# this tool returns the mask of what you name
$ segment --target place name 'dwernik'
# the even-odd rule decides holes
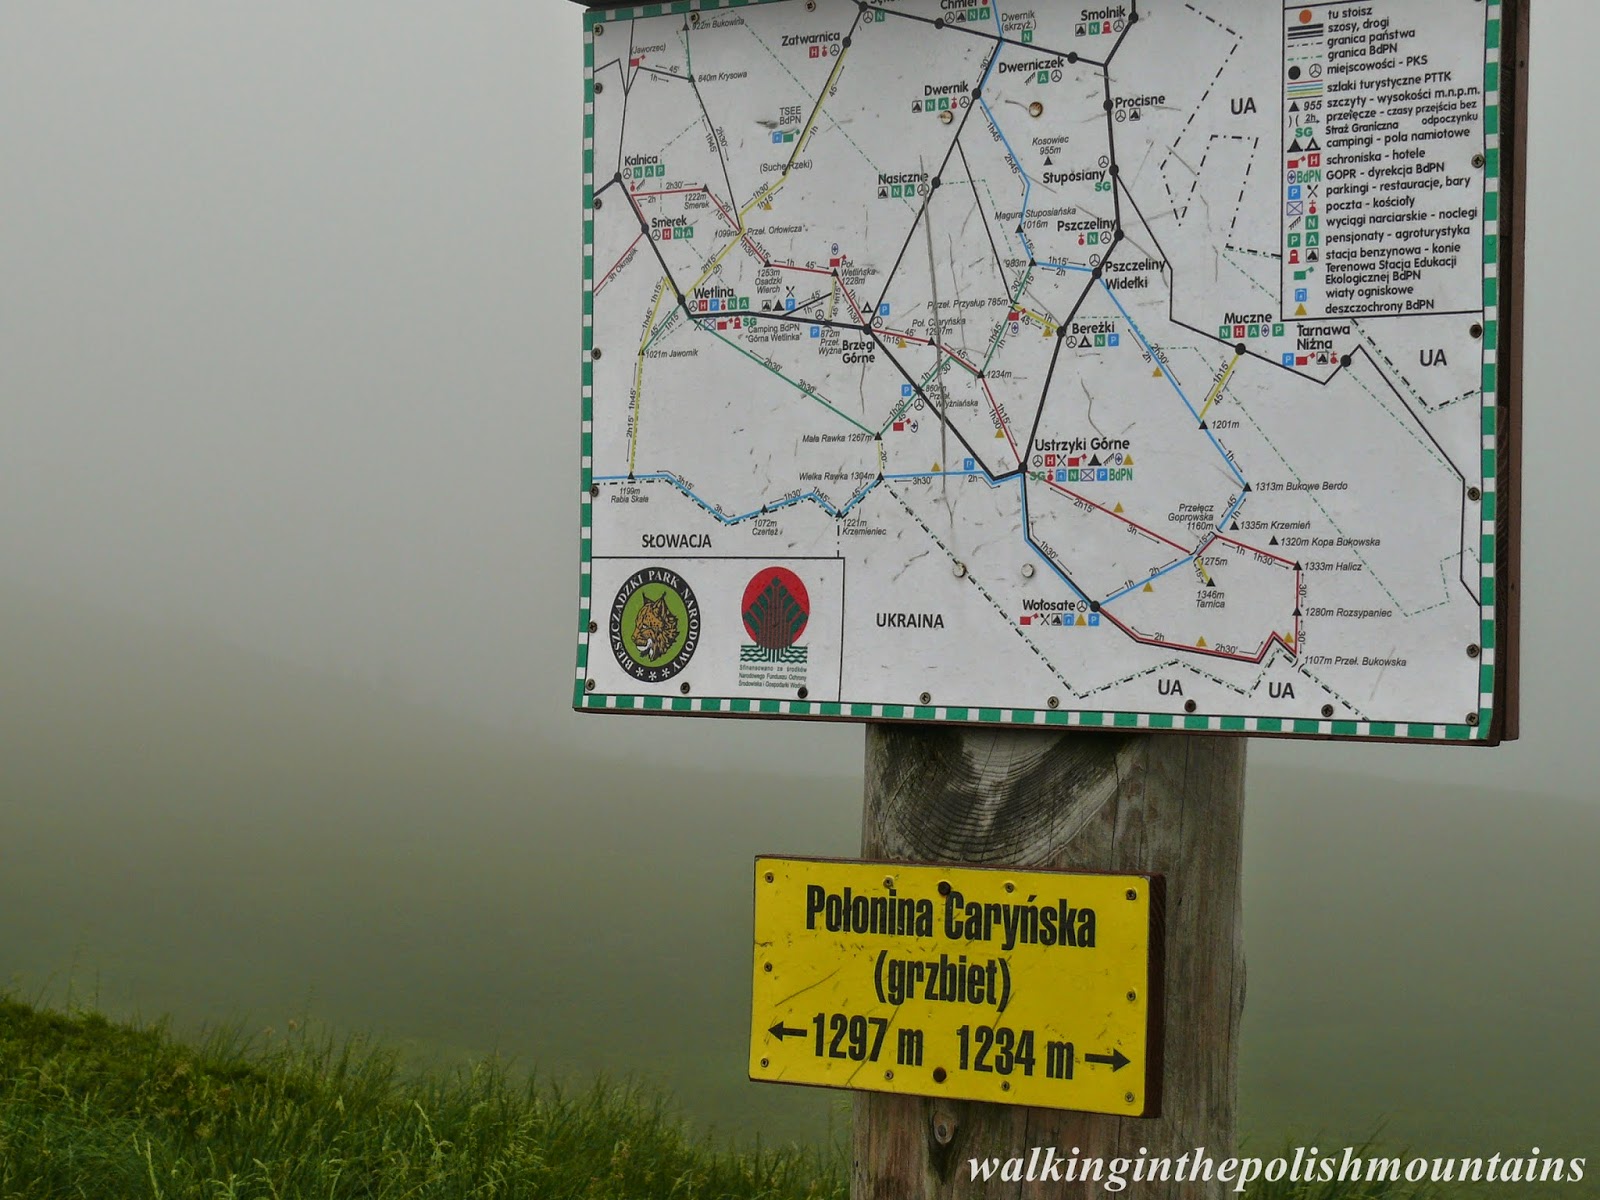
[[[959,942],[998,942],[1005,952],[1024,944],[1049,947],[1092,948],[1096,945],[1096,914],[1093,908],[1077,908],[1064,897],[1046,904],[967,901],[962,893],[952,889],[943,899],[938,937]],[[935,936],[935,908],[932,898],[900,897],[892,886],[884,895],[857,895],[850,886],[837,893],[812,883],[806,890],[805,914],[806,928],[838,933],[931,939]]]

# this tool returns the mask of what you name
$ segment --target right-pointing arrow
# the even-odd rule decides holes
[[[1084,1062],[1089,1063],[1110,1065],[1114,1073],[1128,1064],[1131,1060],[1121,1053],[1120,1049],[1114,1049],[1110,1055],[1084,1054]]]

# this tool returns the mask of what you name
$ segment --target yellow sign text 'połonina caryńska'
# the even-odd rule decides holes
[[[755,932],[750,1074],[754,1080],[965,1099],[1126,1115],[1154,1115],[1159,1106],[1159,1037],[1152,1036],[1151,1013],[1159,1013],[1159,942],[1152,917],[1160,912],[1160,879],[1144,876],[764,858],[755,867]]]

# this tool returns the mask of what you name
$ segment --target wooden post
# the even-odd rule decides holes
[[[1244,997],[1240,878],[1246,741],[1241,738],[1150,733],[972,729],[878,724],[867,727],[863,857],[876,859],[1163,873],[1166,877],[1164,1060],[1161,1116],[1135,1119],[999,1105],[858,1093],[854,1102],[852,1200],[948,1200],[984,1196],[1098,1197],[1096,1184],[972,1182],[969,1159],[1021,1157],[1037,1146],[1086,1157],[1176,1156],[1201,1148],[1219,1162],[1234,1152],[1238,1029]],[[1226,1189],[1214,1180],[1209,1184],[1130,1184],[1130,1193],[1143,1197],[1220,1196]]]

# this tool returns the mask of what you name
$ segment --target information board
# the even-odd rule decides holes
[[[762,857],[756,862],[754,959],[750,1075],[754,1080],[997,1102],[1134,1116],[1157,1115],[1159,1108],[1159,1036],[1153,1036],[1152,1019],[1159,1020],[1160,880],[1149,876],[1038,872]]]
[[[1393,0],[1280,7],[1255,0],[1159,0],[1085,8],[1017,0],[708,0],[597,11],[586,16],[581,594],[576,701],[580,709],[1106,726],[1477,742],[1499,739],[1504,698],[1496,596],[1505,335],[1500,5],[1479,0]]]

